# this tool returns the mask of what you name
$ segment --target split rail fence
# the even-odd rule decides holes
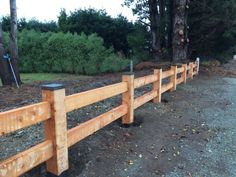
[[[47,85],[42,87],[42,93],[43,101],[39,103],[0,113],[0,136],[22,129],[41,122],[44,122],[45,141],[29,149],[19,153],[14,156],[0,162],[0,177],[16,177],[21,175],[33,168],[44,162],[46,162],[47,171],[58,176],[69,168],[68,163],[68,148],[107,125],[116,120],[122,117],[122,124],[131,124],[134,120],[134,110],[144,104],[152,100],[155,104],[161,102],[161,96],[164,92],[176,90],[176,86],[181,83],[186,83],[187,79],[189,78],[193,79],[194,75],[198,74],[199,68],[199,61],[198,61],[187,64],[182,64],[181,67],[175,66],[171,66],[171,69],[163,72],[162,69],[155,69],[153,74],[143,77],[134,79],[134,75],[132,74],[123,75],[122,82],[104,87],[83,92],[68,96],[65,96],[65,90],[62,85],[56,84]],[[67,122],[66,113],[92,104],[120,94],[122,94],[122,104],[119,106],[101,115],[81,124],[67,131]],[[135,99],[134,98],[134,89],[153,83],[153,90]],[[161,84],[164,78],[170,78],[168,84]]]

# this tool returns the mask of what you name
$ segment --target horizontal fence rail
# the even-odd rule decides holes
[[[127,83],[123,82],[116,84],[100,88],[84,92],[69,96],[67,96],[65,100],[66,108],[66,112],[70,112],[79,108],[81,108],[89,105],[106,99],[120,94],[126,92],[128,87],[127,88]]]
[[[157,92],[153,91],[152,91],[150,92],[149,92],[139,97],[134,100],[134,109],[135,109],[150,101],[156,97],[157,96]]]
[[[50,118],[51,114],[50,104],[46,102],[41,102],[43,103],[40,103],[24,107],[8,111],[0,113],[0,136],[4,135],[8,133],[13,132],[18,130],[46,120]]]
[[[69,168],[68,163],[68,148],[118,119],[122,119],[122,124],[132,124],[134,120],[134,110],[152,100],[155,104],[161,102],[161,95],[168,91],[175,91],[178,84],[185,83],[188,78],[192,78],[199,73],[199,60],[188,64],[184,64],[180,67],[176,66],[171,66],[171,69],[164,71],[161,69],[155,69],[153,74],[135,79],[133,74],[127,74],[122,77],[122,82],[115,84],[67,96],[65,96],[65,90],[63,86],[58,84],[54,84],[43,86],[42,89],[43,102],[23,107],[0,113],[0,136],[34,125],[41,122],[44,122],[45,141],[41,143],[0,162],[0,177],[16,177],[21,175],[33,168],[44,162],[46,162],[47,171],[52,173],[58,176]],[[91,119],[71,129],[67,130],[67,124],[66,113],[70,112],[115,96],[122,94],[122,104],[119,106],[101,115]],[[151,91],[142,95],[138,98],[134,98],[134,90],[147,85],[152,84],[153,86]],[[163,79],[167,78],[170,78],[168,82],[163,85]]]
[[[31,148],[12,157],[0,163],[0,176],[3,177],[15,177],[19,176],[33,168],[46,161],[50,159],[53,155],[53,145],[51,141],[46,141],[42,143]]]
[[[125,115],[126,113],[127,115],[127,105],[122,105],[97,117],[79,125],[79,126],[73,128],[69,130],[67,135],[68,137],[68,147],[72,146],[73,145],[90,135],[104,127],[112,122]]]
[[[135,89],[141,87],[152,83],[156,81],[157,81],[157,77],[154,75],[148,75],[150,76],[146,76],[139,78],[135,79],[134,82],[134,87]]]
[[[174,73],[174,71],[172,70],[166,70],[168,71],[164,71],[162,74],[162,79],[168,78],[169,77],[173,75]]]

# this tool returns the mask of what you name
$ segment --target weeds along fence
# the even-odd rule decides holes
[[[31,126],[40,122],[44,122],[45,141],[29,149],[19,153],[14,156],[0,162],[0,177],[14,177],[19,176],[42,163],[46,162],[47,171],[58,176],[69,168],[68,163],[68,148],[78,142],[114,121],[122,117],[122,124],[131,124],[134,120],[134,110],[144,104],[152,100],[155,104],[161,102],[161,96],[164,92],[176,90],[176,86],[181,83],[185,83],[188,78],[193,79],[194,75],[198,74],[199,68],[199,61],[181,65],[181,67],[175,66],[171,66],[171,69],[163,72],[162,69],[155,69],[153,74],[143,77],[135,79],[133,74],[123,75],[122,82],[96,89],[83,92],[65,97],[65,88],[61,85],[55,84],[47,85],[42,87],[42,93],[43,101],[39,103],[0,113],[0,136]],[[119,106],[101,115],[81,124],[71,129],[67,130],[67,122],[66,113],[115,96],[121,94],[122,94],[122,104]],[[134,98],[134,89],[153,83],[153,90],[135,99]],[[163,79],[170,78],[168,84],[162,84]]]

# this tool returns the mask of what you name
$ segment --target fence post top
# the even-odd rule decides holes
[[[43,85],[41,87],[42,90],[57,91],[56,90],[64,89],[65,88],[63,84],[60,84],[55,83],[51,84]]]
[[[159,68],[154,69],[154,71],[162,71],[162,68],[158,67]]]
[[[134,75],[134,72],[126,72],[121,75],[125,76],[130,76]]]

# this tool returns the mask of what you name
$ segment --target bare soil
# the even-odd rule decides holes
[[[69,155],[70,169],[61,176],[72,177],[153,177],[157,176],[164,177],[236,177],[236,156],[235,152],[236,142],[236,80],[235,75],[231,73],[236,71],[236,62],[232,61],[230,64],[220,67],[221,72],[206,68],[202,68],[200,75],[184,84],[178,86],[176,91],[165,93],[160,104],[148,103],[135,111],[135,123],[130,127],[123,127],[119,120],[113,123],[84,140],[78,143],[69,149]],[[42,124],[34,126],[0,138],[0,159],[4,159],[38,143],[43,140]],[[35,83],[30,85],[24,85],[21,89],[5,88],[0,88],[0,111],[2,111],[36,102],[41,99],[40,85],[45,83]],[[68,128],[75,126],[77,124],[102,113],[120,104],[120,97],[115,97],[68,114]],[[67,95],[85,90],[106,85],[120,81],[121,74],[109,74],[111,75],[98,76],[88,80],[70,81],[63,81],[66,87]],[[27,177],[52,176],[46,172],[44,164],[23,175]],[[136,96],[144,93],[150,90],[150,85],[135,92]],[[138,73],[138,75],[145,75],[151,71],[146,70]]]

